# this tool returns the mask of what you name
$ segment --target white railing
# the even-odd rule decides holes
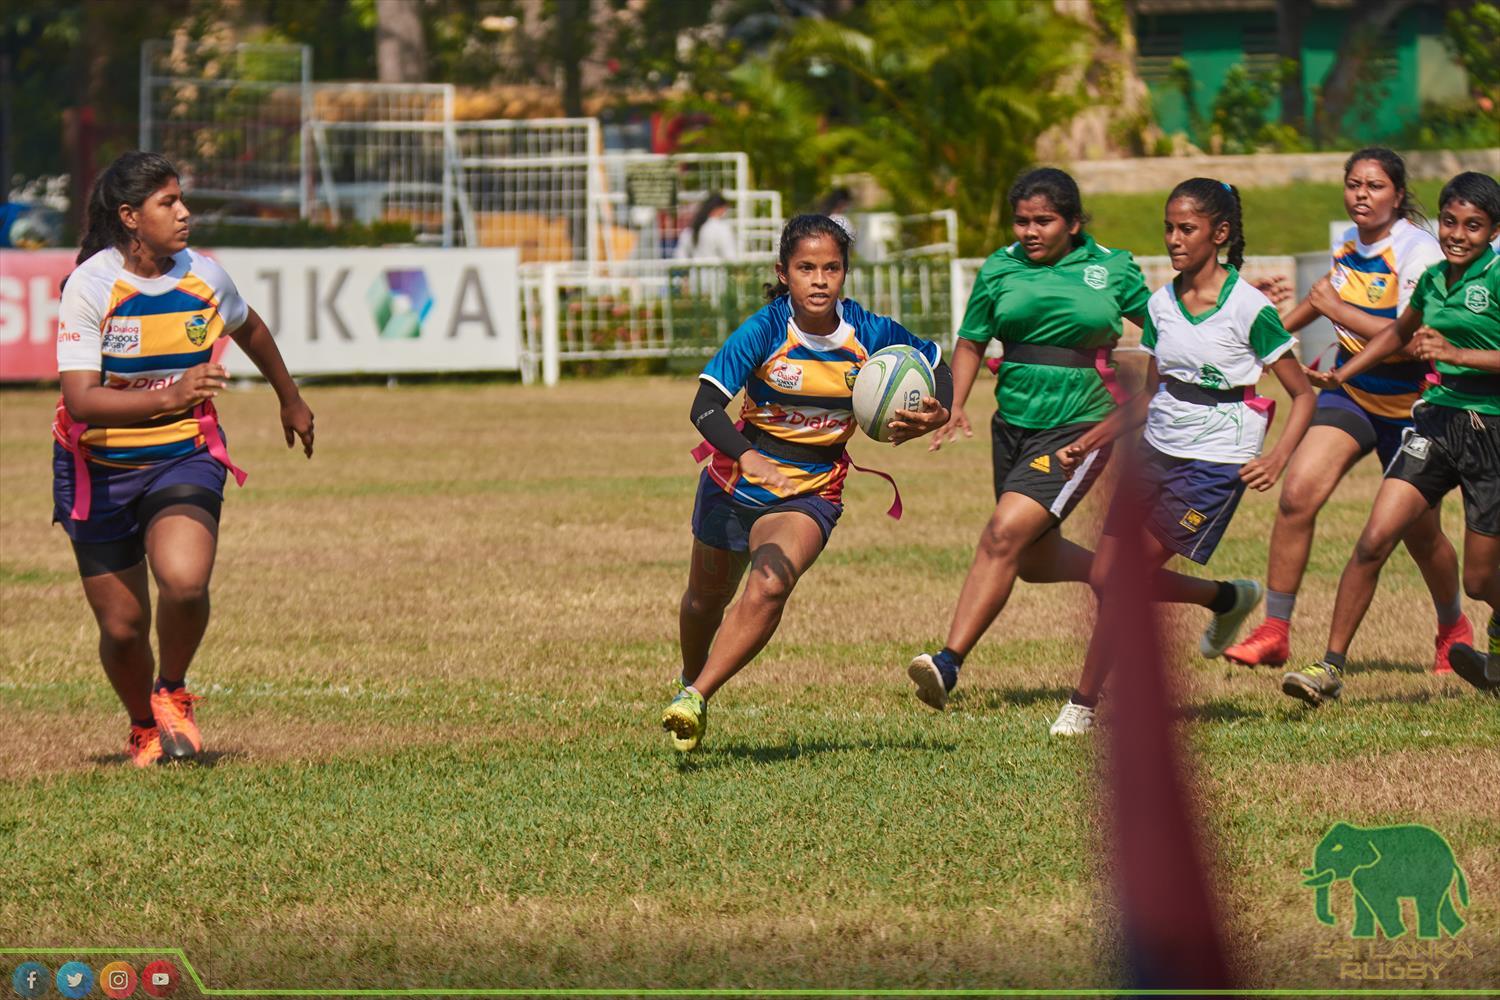
[[[533,264],[521,267],[522,378],[556,384],[564,364],[591,361],[706,356],[714,352],[740,323],[764,304],[763,285],[773,279],[774,256],[767,254],[730,261],[640,261]],[[914,332],[951,347],[976,273],[984,259],[932,255],[852,263],[845,293],[873,311],[894,318]],[[1249,281],[1276,275],[1296,276],[1292,257],[1264,256],[1248,258],[1242,272]],[[1160,287],[1173,275],[1168,257],[1137,257],[1150,288]],[[1140,331],[1126,323],[1124,350],[1135,350]]]

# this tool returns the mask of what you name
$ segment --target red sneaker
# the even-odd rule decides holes
[[[1435,657],[1433,667],[1434,674],[1450,674],[1454,672],[1449,660],[1450,649],[1456,643],[1473,646],[1473,631],[1471,622],[1462,614],[1457,621],[1446,627],[1440,626],[1435,639]]]
[[[160,731],[163,753],[172,760],[185,760],[193,757],[202,750],[202,738],[195,721],[193,703],[200,699],[183,688],[173,692],[157,691],[151,697],[152,710]]]
[[[1289,623],[1280,619],[1268,618],[1243,641],[1226,649],[1223,656],[1230,661],[1251,667],[1260,665],[1281,666],[1289,660],[1291,655],[1289,640]]]
[[[132,724],[125,751],[134,766],[138,768],[145,768],[161,762],[163,753],[158,727],[142,727]]]

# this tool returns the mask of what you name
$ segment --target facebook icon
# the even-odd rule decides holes
[[[49,980],[48,970],[37,962],[26,962],[16,968],[12,978],[13,989],[17,995],[28,1000],[40,996],[47,988]]]

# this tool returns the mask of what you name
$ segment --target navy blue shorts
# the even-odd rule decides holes
[[[1383,468],[1387,468],[1400,449],[1405,430],[1413,425],[1411,420],[1390,420],[1372,415],[1341,389],[1322,389],[1318,395],[1316,407],[1311,426],[1332,426],[1344,431],[1357,441],[1362,457],[1374,449]]]
[[[1142,443],[1124,477],[1106,518],[1103,534],[1117,537],[1136,526],[1140,510],[1146,511],[1146,529],[1167,549],[1200,564],[1206,564],[1222,538],[1247,485],[1238,476],[1243,465],[1180,458],[1163,454]]]
[[[844,508],[820,496],[799,496],[763,507],[746,506],[736,502],[704,471],[700,477],[692,518],[692,531],[695,538],[709,547],[736,552],[748,552],[751,528],[759,518],[769,514],[793,511],[802,513],[813,519],[821,531],[825,545]]]

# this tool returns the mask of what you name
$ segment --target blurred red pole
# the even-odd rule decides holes
[[[1218,911],[1177,730],[1173,685],[1161,653],[1157,606],[1151,603],[1152,581],[1144,566],[1140,536],[1121,537],[1121,556],[1103,594],[1097,626],[1112,640],[1108,765],[1105,776],[1113,836],[1109,844],[1132,988],[1224,990],[1232,985]],[[1125,524],[1145,524],[1145,509],[1130,512]],[[1121,478],[1134,474],[1127,465]]]

